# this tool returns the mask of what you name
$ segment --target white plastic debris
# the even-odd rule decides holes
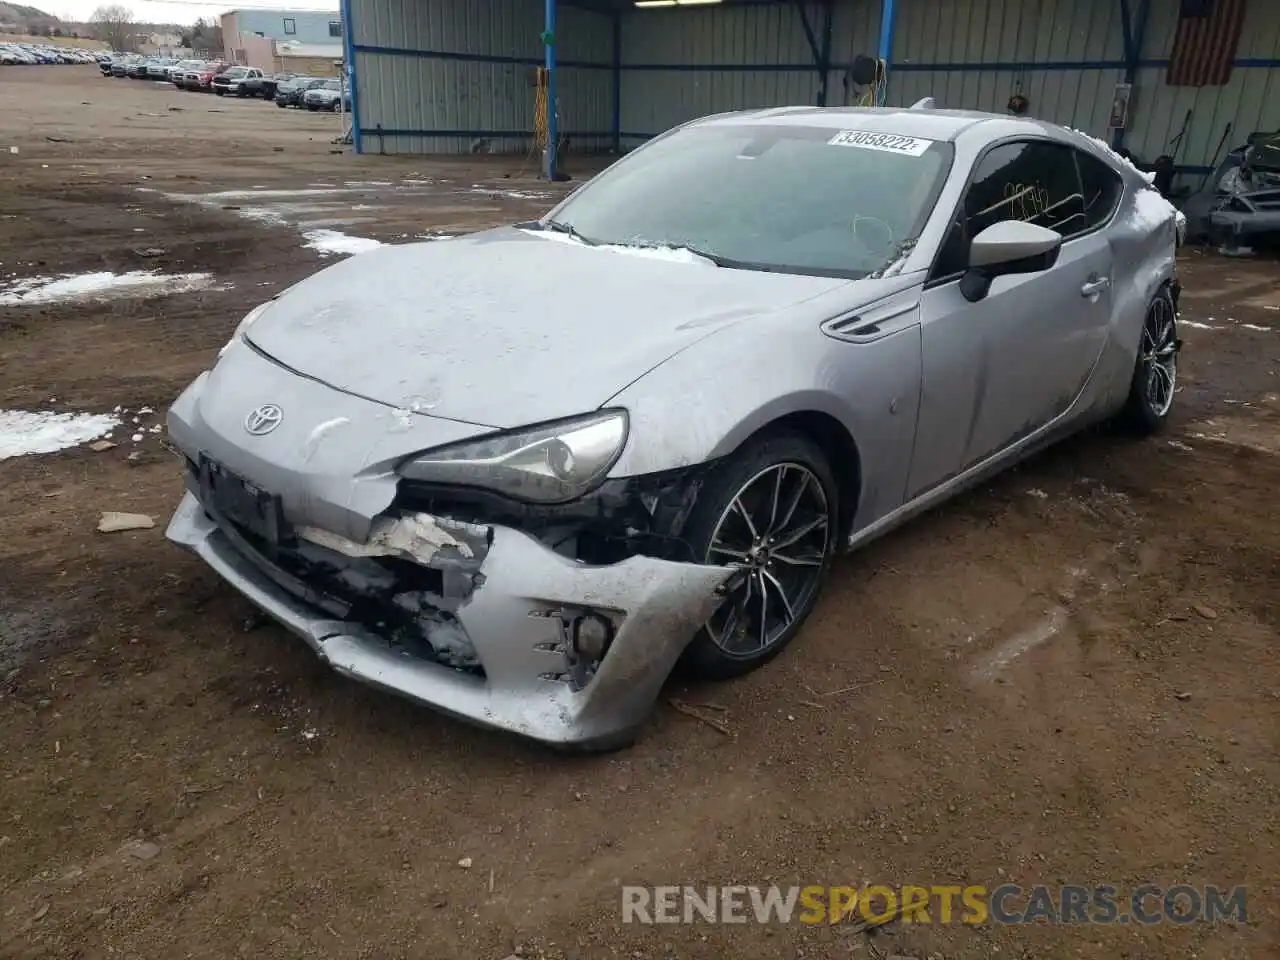
[[[108,511],[102,513],[97,530],[106,533],[133,530],[149,529],[155,526],[155,520],[148,515]]]

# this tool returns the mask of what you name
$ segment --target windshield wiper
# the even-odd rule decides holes
[[[563,221],[553,220],[542,221],[543,228],[567,235],[587,245],[595,245],[595,242],[589,239],[582,234],[572,225]]]

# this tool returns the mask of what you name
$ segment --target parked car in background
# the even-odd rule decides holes
[[[165,57],[167,58],[156,58],[148,62],[146,75],[148,79],[164,82],[168,80],[168,71],[171,66],[178,62],[176,58]]]
[[[176,62],[168,67],[166,75],[168,80],[178,86],[181,86],[182,80],[185,73],[202,65],[203,61],[196,59],[185,59]]]
[[[308,110],[316,111],[323,110],[336,111],[340,109],[348,110],[350,106],[349,94],[344,82],[338,79],[327,79],[318,85],[307,90],[303,97],[303,103]]]
[[[230,95],[241,97],[259,96],[262,91],[263,72],[261,69],[242,66],[231,66],[212,78],[212,91],[219,96]]]
[[[282,72],[263,78],[261,96],[265,99],[270,100],[274,100],[277,89],[280,84],[288,81],[294,79],[296,75],[286,72]]]
[[[200,92],[209,92],[212,88],[212,80],[228,66],[224,62],[205,62],[185,73],[183,85],[184,89]]]
[[[105,77],[112,77],[112,67],[117,57],[109,56],[108,57],[99,59],[99,65],[101,73]]]
[[[110,57],[104,52],[76,48],[48,46],[39,44],[8,42],[0,42],[0,65],[11,66],[46,64],[94,64]]]
[[[144,57],[130,63],[126,70],[126,75],[132,79],[146,79],[151,60]]]
[[[290,107],[302,108],[303,104],[303,98],[306,92],[325,83],[325,79],[303,76],[298,76],[277,86],[275,97],[276,105],[281,108]]]
[[[28,51],[15,44],[0,44],[0,64],[7,65],[33,65],[40,61]]]
[[[131,67],[142,59],[140,56],[133,54],[128,54],[112,62],[111,69],[111,75],[114,77],[127,77]]]

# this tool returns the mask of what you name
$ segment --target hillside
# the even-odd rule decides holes
[[[0,2],[0,29],[19,32],[42,32],[45,27],[50,29],[62,26],[59,18],[36,8],[23,5]]]

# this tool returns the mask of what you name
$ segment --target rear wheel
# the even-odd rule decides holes
[[[1172,408],[1177,386],[1177,357],[1181,344],[1177,337],[1175,305],[1170,290],[1164,286],[1149,304],[1144,322],[1128,398],[1118,418],[1121,424],[1137,434],[1146,435],[1158,432],[1164,425]]]
[[[787,432],[753,440],[718,467],[703,488],[688,526],[687,538],[702,563],[739,566],[740,575],[721,608],[707,622],[684,653],[684,664],[702,677],[725,678],[744,674],[768,662],[790,642],[813,607],[834,555],[838,529],[838,488],[826,455],[820,447],[803,435]]]

